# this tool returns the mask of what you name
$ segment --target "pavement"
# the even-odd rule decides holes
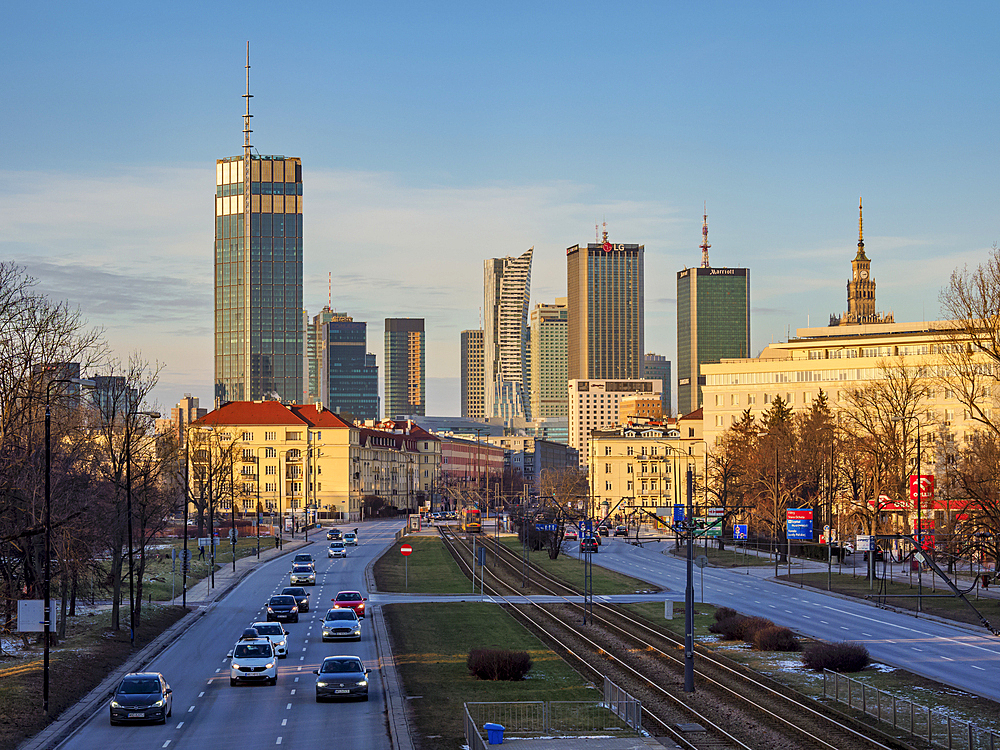
[[[213,587],[210,576],[189,588],[187,594],[187,604],[190,611],[150,643],[137,652],[84,697],[57,717],[43,730],[20,745],[18,750],[49,750],[63,741],[101,706],[107,703],[115,687],[127,673],[139,671],[181,636],[200,618],[210,611],[214,604],[224,598],[241,581],[260,565],[278,557],[290,554],[307,543],[303,538],[285,539],[281,549],[270,547],[266,550],[262,548],[259,561],[256,555],[238,559],[235,564],[223,565],[215,574]],[[162,603],[181,605],[182,595]]]

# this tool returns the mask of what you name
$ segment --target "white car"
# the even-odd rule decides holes
[[[349,532],[344,534],[344,544],[348,546],[357,546],[357,534],[353,532]]]
[[[361,622],[353,609],[330,609],[323,620],[322,627],[322,640],[337,639],[348,639],[361,640]]]
[[[344,542],[340,541],[334,541],[330,543],[328,550],[328,558],[347,558],[347,553]]]
[[[241,682],[265,682],[271,685],[276,685],[276,659],[271,641],[266,638],[244,635],[229,654],[231,660],[230,667],[230,684],[234,686]]]
[[[251,627],[255,629],[261,637],[266,638],[271,641],[275,654],[279,658],[287,658],[287,637],[288,633],[280,623],[260,621],[252,624]]]

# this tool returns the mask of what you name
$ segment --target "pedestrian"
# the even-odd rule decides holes
[[[275,548],[277,549],[279,546],[279,540],[277,536],[275,536],[274,539]]]
[[[982,587],[984,591],[988,591],[989,587],[989,574],[982,574]]]
[[[205,557],[205,552],[204,545],[199,545],[199,559],[204,561]]]

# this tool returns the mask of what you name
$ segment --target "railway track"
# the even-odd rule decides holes
[[[661,630],[623,609],[595,602],[590,613],[583,618],[582,591],[530,564],[529,587],[521,588],[524,559],[506,546],[485,535],[477,539],[497,561],[498,567],[486,570],[483,592],[503,603],[506,608],[582,672],[600,682],[606,674],[643,700],[644,726],[658,736],[668,736],[684,749],[709,750],[720,748],[819,748],[823,750],[879,750],[912,748],[903,741],[818,704],[698,646],[695,672],[699,690],[694,694],[682,692],[683,640],[668,631]],[[472,544],[449,527],[439,527],[439,534],[464,573],[471,578]],[[527,593],[541,593],[561,598],[561,603],[549,606],[520,599]],[[682,731],[681,725],[704,727],[704,732]]]

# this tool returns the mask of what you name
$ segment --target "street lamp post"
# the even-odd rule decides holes
[[[189,502],[189,463],[190,459],[189,450],[189,439],[188,430],[185,430],[184,437],[185,454],[184,483],[183,547],[182,562],[182,607],[186,609],[186,581],[189,564],[188,555],[188,524]]]
[[[50,657],[51,609],[50,595],[51,591],[51,406],[51,386],[57,383],[74,384],[93,388],[96,384],[94,380],[76,378],[50,380],[46,386],[45,411],[45,496],[44,545],[43,630],[44,649],[43,662],[43,712],[48,717],[49,707]]]
[[[913,418],[916,424],[916,435],[917,439],[916,450],[916,515],[916,528],[915,533],[917,550],[913,557],[918,563],[917,569],[918,575],[917,615],[922,611],[922,578],[923,558],[925,554],[922,538],[922,494],[921,471],[921,442],[920,421],[914,416]],[[905,440],[905,423],[909,417],[903,416],[892,418],[892,422],[899,422],[903,424]],[[875,556],[875,549],[869,552],[870,566],[873,570]],[[906,488],[909,489],[909,481]]]

